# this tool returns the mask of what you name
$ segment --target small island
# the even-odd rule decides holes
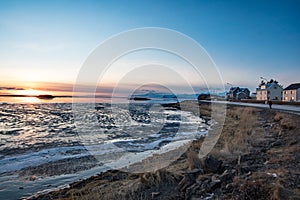
[[[56,98],[52,95],[37,95],[39,96],[35,96],[40,99],[50,100]]]
[[[131,97],[130,100],[139,101],[146,101],[151,100],[151,99],[144,97]]]

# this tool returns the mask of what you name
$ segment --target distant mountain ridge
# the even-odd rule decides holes
[[[136,99],[169,99],[188,100],[193,100],[197,99],[200,94],[209,94],[214,96],[223,97],[225,96],[226,92],[216,93],[212,93],[206,92],[191,94],[183,94],[185,93],[179,94],[175,94],[164,92],[158,92],[153,90],[147,91],[143,90],[135,93],[128,97],[128,98],[133,100]]]

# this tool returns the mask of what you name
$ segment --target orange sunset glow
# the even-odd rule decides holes
[[[17,90],[13,92],[14,94],[19,95],[34,96],[42,95],[43,94],[48,94],[46,93],[48,92],[39,90],[31,89],[31,88],[27,90]]]

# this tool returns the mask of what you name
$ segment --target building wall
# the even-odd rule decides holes
[[[297,95],[298,97],[300,92],[300,91],[294,90],[284,90],[283,93],[283,101],[299,101],[299,97],[297,99]]]
[[[297,92],[296,97],[297,95],[296,101],[300,101],[300,88],[298,88],[296,94]]]
[[[269,95],[268,95],[271,100],[281,100],[282,98],[282,89],[278,87],[276,87],[276,89],[273,87],[271,87],[269,91]]]
[[[284,90],[283,93],[283,101],[290,101],[291,99],[291,90]]]
[[[257,90],[256,99],[259,100],[268,100],[268,96],[270,100],[281,100],[282,98],[282,91],[283,89],[277,85],[272,85],[272,86],[266,89],[261,90]]]
[[[256,99],[259,100],[267,100],[267,90],[257,90],[256,95]]]

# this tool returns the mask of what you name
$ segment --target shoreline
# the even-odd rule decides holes
[[[80,154],[85,153],[84,147],[80,147],[78,141],[70,143],[72,147],[68,147],[68,143],[60,143],[61,140],[57,140],[53,143],[48,143],[48,140],[53,141],[51,129],[46,138],[46,140],[32,145],[25,148],[16,146],[11,146],[7,144],[8,148],[4,151],[5,155],[1,161],[1,169],[5,173],[0,177],[3,182],[1,185],[1,196],[4,198],[18,198],[28,196],[33,193],[45,189],[56,188],[60,183],[67,184],[74,182],[76,179],[76,174],[80,177],[85,179],[101,171],[99,167],[94,167],[92,166],[98,163],[89,163],[84,157],[77,159]],[[74,141],[72,127],[62,119],[69,119],[69,106],[65,107],[58,106],[52,107],[38,105],[33,107],[29,104],[29,110],[25,109],[26,113],[30,112],[33,113],[33,117],[38,114],[39,115],[44,116],[45,113],[40,114],[40,110],[44,111],[51,116],[51,113],[59,115],[53,119],[60,119],[59,124],[64,124],[62,129],[66,132],[71,134],[71,141]],[[176,115],[177,111],[171,108],[167,108],[165,109],[170,117],[163,135],[173,134],[169,131],[177,127],[175,121],[177,121]],[[8,108],[4,107],[4,116],[14,117],[18,114],[23,115],[24,107],[19,108],[15,111],[14,106],[9,106]],[[16,137],[23,134],[21,129],[15,129],[7,131],[7,135],[12,134]],[[194,118],[192,114],[187,112],[187,113],[182,114],[192,122]],[[39,135],[39,130],[31,129],[35,136]],[[156,140],[157,140],[158,135],[151,135],[148,136]],[[153,145],[149,139],[150,142],[144,141],[145,145]],[[56,124],[51,124],[53,129],[58,126]],[[65,159],[61,161],[56,159],[66,158],[68,157],[71,159]],[[62,130],[60,129],[56,129],[59,134]],[[63,112],[58,110],[62,108],[65,108]],[[20,123],[23,124],[25,120],[21,120]],[[30,128],[40,125],[38,123]],[[91,167],[93,168],[91,170],[87,169]],[[104,107],[100,106],[100,110]],[[56,143],[58,147],[54,147]],[[85,172],[86,170],[92,173]],[[44,131],[40,133],[44,134]],[[52,119],[51,117],[47,119]]]
[[[299,128],[300,121],[297,115],[274,110],[266,110],[261,108],[243,107],[235,105],[228,105],[226,120],[221,137],[212,152],[206,157],[201,160],[196,156],[203,139],[195,140],[187,152],[182,155],[178,160],[167,167],[152,173],[131,174],[115,170],[110,170],[81,181],[71,183],[70,187],[56,191],[31,197],[30,199],[79,199],[101,198],[112,199],[124,199],[128,198],[137,199],[142,196],[146,199],[156,198],[161,199],[167,198],[174,199],[205,198],[205,197],[226,199],[239,198],[246,198],[245,194],[253,198],[263,198],[267,199],[274,198],[282,199],[286,198],[297,199],[300,190],[298,181],[300,176],[297,172],[298,168],[300,151]],[[182,109],[197,114],[195,102],[185,102]],[[206,116],[209,112],[209,105],[201,105],[203,110]],[[113,193],[111,188],[115,188],[117,192]],[[257,183],[252,185],[253,181]]]

